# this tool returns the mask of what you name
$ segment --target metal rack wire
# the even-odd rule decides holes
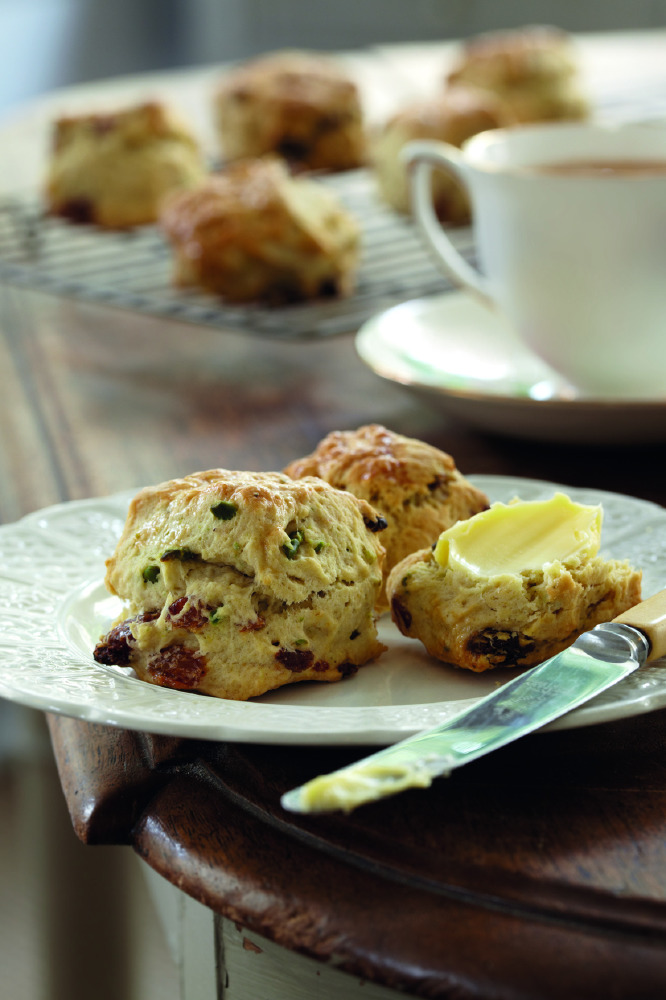
[[[109,232],[90,226],[79,226],[45,215],[37,196],[15,196],[0,202],[0,280],[78,299],[99,302],[148,314],[284,339],[320,337],[354,331],[374,313],[405,300],[435,294],[450,286],[432,261],[411,221],[392,212],[378,200],[369,171],[359,170],[324,178],[322,182],[332,187],[361,224],[363,235],[362,254],[354,296],[278,307],[230,305],[207,293],[178,289],[171,284],[171,252],[157,227],[143,227],[127,232]],[[451,230],[458,249],[470,260],[473,250],[470,229]]]

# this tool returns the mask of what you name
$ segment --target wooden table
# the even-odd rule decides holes
[[[463,769],[431,788],[363,808],[350,816],[295,818],[280,810],[279,794],[302,780],[353,758],[359,750],[201,743],[128,732],[61,717],[48,717],[54,751],[75,832],[87,844],[127,844],[182,898],[202,904],[190,929],[188,968],[198,961],[220,997],[254,1000],[233,975],[253,976],[252,963],[278,968],[282,954],[295,956],[281,996],[350,996],[383,997],[396,990],[411,996],[455,1000],[549,1000],[553,998],[662,998],[666,993],[666,711],[593,728],[536,736]],[[24,289],[0,287],[0,360],[4,374],[1,398],[0,515],[5,522],[58,501],[106,494],[206,468],[279,469],[330,431],[376,421],[452,452],[463,471],[524,476],[618,491],[666,504],[662,447],[582,447],[522,442],[472,430],[396,385],[384,382],[359,363],[351,334],[309,343],[282,343],[58,299]]]

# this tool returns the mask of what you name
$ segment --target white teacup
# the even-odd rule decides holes
[[[525,344],[587,395],[666,398],[666,127],[656,124],[608,125],[585,123],[518,126],[481,133],[467,141],[461,150],[437,141],[412,142],[405,148],[415,219],[448,275],[491,307],[499,309]],[[480,272],[466,262],[456,250],[435,215],[431,198],[431,170],[443,168],[453,172],[469,191]]]

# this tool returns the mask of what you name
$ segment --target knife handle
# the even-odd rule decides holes
[[[614,622],[631,626],[638,629],[646,635],[650,643],[649,661],[666,655],[666,590],[663,590],[631,608],[614,619]]]

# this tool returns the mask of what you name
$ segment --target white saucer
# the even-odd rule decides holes
[[[499,318],[463,292],[449,292],[442,295],[405,302],[373,317],[360,328],[356,338],[356,350],[363,361],[380,376],[405,385],[437,401],[447,412],[481,428],[518,437],[572,443],[603,443],[656,442],[666,440],[666,396],[662,399],[615,399],[582,396],[522,345]]]

